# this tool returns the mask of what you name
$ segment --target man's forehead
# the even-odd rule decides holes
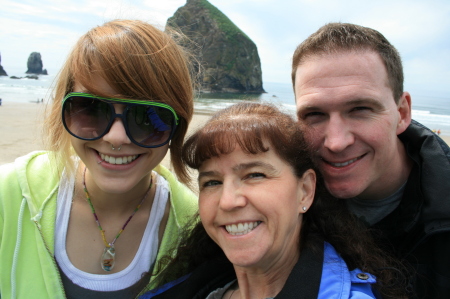
[[[316,99],[337,99],[341,97],[346,99],[356,100],[375,97],[378,93],[387,91],[392,92],[388,79],[387,72],[381,59],[376,52],[365,51],[361,53],[357,52],[323,55],[313,57],[304,62],[297,67],[294,89],[296,104],[299,105],[299,101],[316,102]]]
[[[379,57],[382,63],[382,59],[378,52],[370,48],[356,48],[354,49],[333,49],[321,51],[320,52],[308,53],[301,58],[299,62],[297,67],[302,65],[308,62],[318,61],[324,59],[330,59],[334,60],[340,57],[344,57],[354,55],[358,56],[362,56],[367,54],[372,55]]]

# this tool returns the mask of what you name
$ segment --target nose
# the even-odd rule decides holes
[[[247,200],[241,188],[238,183],[232,182],[224,182],[224,183],[219,203],[219,208],[225,211],[231,211],[235,209],[245,207],[247,203]]]
[[[109,143],[113,146],[115,147],[119,147],[123,145],[124,144],[129,144],[132,142],[131,141],[127,135],[126,132],[122,119],[118,118],[116,118],[113,123],[109,131],[103,136],[103,140]],[[118,113],[122,113],[124,109],[123,105],[119,105],[115,104],[114,106],[115,108],[115,112]]]
[[[325,129],[325,134],[324,147],[331,151],[336,153],[344,151],[348,147],[354,143],[355,139],[352,129],[349,123],[345,121],[346,120],[339,116],[330,116],[330,118],[326,128]]]

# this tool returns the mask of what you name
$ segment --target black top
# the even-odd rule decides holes
[[[194,270],[187,279],[157,295],[150,297],[153,299],[204,299],[213,291],[224,286],[236,278],[235,272],[232,264],[223,256],[222,258],[205,263]],[[292,270],[283,288],[278,295],[274,299],[309,299],[318,297],[321,281],[323,262],[323,246],[316,252],[305,246],[301,253],[298,261]]]
[[[67,299],[115,299],[136,298],[143,289],[145,288],[149,281],[151,275],[145,275],[137,282],[133,285],[127,288],[121,290],[113,291],[97,291],[86,289],[80,286],[73,283],[64,273],[60,268],[59,270]]]

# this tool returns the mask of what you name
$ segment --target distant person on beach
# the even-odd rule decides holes
[[[415,296],[419,298],[450,298],[450,171],[450,151],[448,146],[427,128],[411,119],[411,95],[403,90],[403,72],[401,60],[398,52],[381,33],[373,29],[351,24],[331,23],[322,27],[300,44],[293,55],[292,76],[299,123],[305,132],[307,140],[311,145],[328,190],[336,197],[343,199],[351,211],[372,229],[378,241],[385,249],[410,262],[417,271],[414,287]]]
[[[281,298],[291,299],[298,298],[381,298],[405,298],[406,279],[402,279],[403,267],[380,250],[365,227],[350,214],[344,203],[331,196],[323,186],[323,181],[318,177],[302,132],[293,117],[280,111],[272,104],[250,103],[240,103],[219,111],[201,128],[188,139],[183,148],[183,160],[192,168],[198,170],[199,200],[199,218],[194,229],[184,234],[176,256],[160,276],[162,287],[146,293],[140,299]]]
[[[170,149],[172,167],[179,179],[186,182],[189,178],[181,158],[181,148],[186,131],[193,114],[193,92],[187,55],[169,35],[142,21],[116,20],[94,28],[80,38],[70,54],[60,73],[45,125],[51,152],[34,152],[0,168],[0,298],[136,298],[145,287],[151,288],[160,259],[177,240],[180,228],[197,210],[197,197],[177,180],[176,176],[159,164]]]

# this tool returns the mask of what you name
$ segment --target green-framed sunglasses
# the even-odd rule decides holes
[[[178,124],[179,119],[173,108],[166,104],[155,102],[139,100],[110,98],[105,98],[86,93],[73,92],[68,94],[63,100],[62,109],[62,117],[63,125],[70,134],[77,138],[84,140],[96,140],[101,138],[108,133],[115,119],[119,117],[122,121],[127,135],[132,142],[139,146],[147,148],[154,148],[162,146],[168,143],[172,138]],[[126,106],[122,114],[116,114],[113,104],[122,104]]]

